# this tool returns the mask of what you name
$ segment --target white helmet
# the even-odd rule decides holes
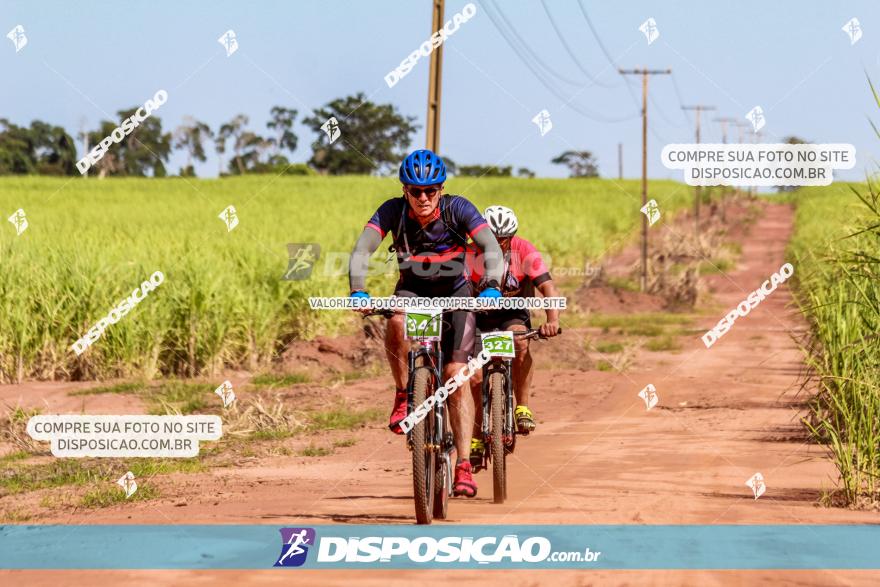
[[[484,212],[484,216],[488,223],[490,228],[497,238],[504,238],[514,236],[518,228],[518,222],[515,214],[510,208],[497,205],[488,207]]]

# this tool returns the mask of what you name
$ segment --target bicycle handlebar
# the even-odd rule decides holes
[[[541,334],[539,329],[531,329],[525,332],[517,331],[513,331],[513,335],[516,337],[523,337],[529,339],[535,339],[546,340],[550,338]],[[388,309],[384,309],[382,310],[374,310],[368,313],[363,314],[361,318],[365,319],[372,316],[381,316],[385,318],[390,318],[399,313],[403,313],[402,309],[397,311]],[[483,310],[461,310],[460,311],[483,312]],[[559,328],[556,334],[562,334],[563,329]],[[449,310],[450,311],[458,311],[460,310]]]
[[[513,331],[514,337],[521,337],[529,339],[537,339],[546,340],[552,337],[543,336],[539,329],[531,329],[525,332]],[[557,335],[562,334],[563,330],[561,327],[557,331]]]

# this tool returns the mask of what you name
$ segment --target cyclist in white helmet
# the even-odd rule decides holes
[[[504,271],[500,289],[504,297],[535,297],[535,288],[545,297],[557,297],[558,293],[550,274],[539,252],[531,242],[516,235],[519,223],[511,208],[496,205],[488,207],[483,215],[502,249],[504,260]],[[535,416],[529,407],[529,394],[532,371],[532,360],[529,350],[529,340],[518,336],[515,340],[516,357],[513,362],[513,379],[516,397],[515,418],[519,433],[527,435],[536,428]],[[484,333],[493,330],[525,331],[531,328],[530,312],[525,310],[495,310],[477,315],[477,328]],[[480,438],[481,411],[478,407],[471,447],[472,464],[481,462],[485,446]],[[539,329],[542,335],[548,337],[557,336],[559,329],[559,310],[547,309],[545,322]],[[472,281],[478,285],[477,292],[484,279],[484,270],[481,255],[473,254],[467,258]],[[471,387],[477,406],[481,405],[481,385],[482,373],[478,371],[472,379]]]

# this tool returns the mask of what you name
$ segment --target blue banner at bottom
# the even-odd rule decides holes
[[[0,527],[0,569],[334,569],[477,569],[880,569],[880,526],[800,525],[720,525],[716,526],[574,525],[444,525],[422,526],[352,525],[293,526],[240,525],[13,525]]]

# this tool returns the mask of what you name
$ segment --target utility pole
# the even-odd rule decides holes
[[[671,69],[659,70],[641,69],[619,69],[619,73],[623,75],[642,75],[642,174],[641,191],[643,208],[647,203],[647,107],[648,85],[648,76],[652,75],[671,74]],[[647,215],[643,214],[642,223],[641,271],[640,286],[643,292],[647,290],[647,260],[648,220]]]
[[[763,132],[759,131],[755,131],[752,136],[752,144],[760,144],[762,141]],[[751,199],[756,198],[757,191],[755,186],[753,185],[749,187],[749,198]]]
[[[80,117],[80,136],[82,140],[83,152],[83,158],[89,153],[89,139],[87,127],[87,121],[85,117]],[[83,174],[84,178],[88,176],[88,170]]]
[[[623,178],[623,168],[622,153],[623,155],[622,143],[618,143],[618,163],[619,179],[622,180]]]
[[[735,124],[738,132],[738,143],[743,144],[744,133],[744,129],[749,127],[750,125],[741,121],[742,120],[737,120]],[[737,198],[741,196],[741,190],[740,186],[736,186],[736,193]]]
[[[682,106],[682,110],[690,110],[696,112],[695,126],[696,128],[696,144],[700,144],[701,140],[701,136],[700,132],[701,128],[701,112],[715,110],[715,106],[699,105],[695,105],[693,106]],[[694,207],[695,229],[697,234],[699,234],[700,200],[701,200],[701,186],[695,186]]]
[[[728,124],[732,124],[736,125],[739,121],[737,119],[730,117],[717,117],[713,120],[721,124],[722,134],[722,143],[727,145],[727,138]],[[721,221],[726,223],[726,209],[725,196],[726,190],[722,187],[721,198]],[[738,195],[739,188],[737,186],[736,190]]]
[[[439,149],[441,93],[442,67],[442,57],[443,45],[441,44],[432,51],[430,58],[428,96],[426,134],[426,148],[438,153]],[[443,27],[444,21],[445,0],[432,0],[432,22],[431,35]]]

